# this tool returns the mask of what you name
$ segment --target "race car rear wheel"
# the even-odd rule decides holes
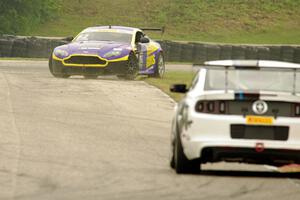
[[[159,55],[157,59],[157,68],[156,66],[155,71],[153,75],[152,76],[152,77],[163,78],[163,77],[165,73],[165,63],[164,58],[162,53],[159,53]]]
[[[174,157],[175,154],[175,150],[174,152],[175,148],[174,145],[175,147],[174,142],[176,141],[172,141],[171,148],[171,154],[169,163],[171,168],[174,169],[175,169],[175,155]]]
[[[184,153],[181,140],[179,136],[179,134],[177,134],[174,145],[174,166],[176,173],[181,174],[196,174],[200,172],[200,164],[199,160],[188,160]],[[170,163],[171,165],[173,164],[171,163]]]
[[[138,60],[136,56],[135,57],[134,53],[130,53],[128,58],[126,73],[124,77],[125,79],[130,80],[134,80],[138,74],[139,72]]]

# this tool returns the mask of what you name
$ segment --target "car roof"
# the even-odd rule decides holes
[[[204,65],[208,66],[223,67],[237,67],[260,68],[271,68],[296,69],[300,69],[300,64],[287,62],[280,61],[262,60],[217,60],[215,61],[210,61],[204,62]]]
[[[99,31],[103,30],[108,31],[108,30],[112,30],[112,32],[117,31],[117,32],[130,33],[134,33],[138,31],[141,31],[141,29],[131,27],[121,26],[113,26],[107,25],[109,26],[98,26],[90,27],[86,28],[83,32]]]

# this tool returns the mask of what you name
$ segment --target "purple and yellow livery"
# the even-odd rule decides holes
[[[96,27],[91,27],[84,30],[75,37],[71,43],[64,45],[55,48],[49,60],[49,68],[51,73],[56,77],[62,77],[66,78],[72,75],[83,75],[86,77],[96,77],[103,74],[114,74],[121,77],[132,79],[138,74],[149,75],[159,77],[163,77],[165,70],[163,51],[159,43],[156,42],[147,37],[141,29],[118,26],[100,26]]]

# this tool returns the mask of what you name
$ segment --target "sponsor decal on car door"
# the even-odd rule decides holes
[[[159,48],[155,44],[151,43],[146,43],[148,44],[139,44],[139,63],[140,69],[145,70],[151,67],[155,64],[155,58],[156,52],[157,52]]]
[[[147,58],[146,67],[149,68],[155,64],[155,56],[158,49],[158,48],[155,44],[151,43],[150,42],[147,46]]]

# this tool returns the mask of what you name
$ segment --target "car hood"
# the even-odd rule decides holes
[[[62,59],[67,57],[73,54],[88,55],[97,55],[108,60],[120,58],[128,55],[132,48],[130,44],[116,42],[110,41],[87,41],[83,42],[74,42],[55,48],[54,52],[57,50],[63,50],[68,52],[68,54],[63,56],[59,55],[55,55]],[[117,51],[122,52],[118,55],[112,56],[111,57],[107,57],[107,53],[111,52],[112,51]]]

